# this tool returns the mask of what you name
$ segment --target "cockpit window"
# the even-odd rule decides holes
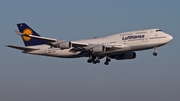
[[[159,32],[163,30],[161,30],[156,30],[156,32]]]

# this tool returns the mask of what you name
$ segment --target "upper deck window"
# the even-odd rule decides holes
[[[156,32],[159,32],[163,30],[161,30],[156,30]]]

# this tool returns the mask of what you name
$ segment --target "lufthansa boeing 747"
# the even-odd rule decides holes
[[[170,42],[173,38],[172,36],[166,33],[159,29],[151,29],[134,31],[121,33],[116,34],[104,37],[84,40],[70,41],[51,38],[43,37],[36,33],[34,30],[24,23],[21,23],[17,24],[19,31],[15,30],[16,33],[21,36],[26,47],[10,45],[5,46],[20,50],[24,53],[29,54],[33,54],[38,55],[55,57],[62,58],[73,58],[86,57],[90,58],[86,62],[95,64],[100,63],[100,59],[106,58],[105,63],[103,64],[108,65],[112,58],[113,59],[120,60],[131,59],[135,59],[136,55],[135,51],[145,50],[150,49],[154,49],[153,55],[157,57],[157,51],[156,53],[157,48],[166,44]]]

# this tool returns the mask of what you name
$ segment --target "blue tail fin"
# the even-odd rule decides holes
[[[21,36],[23,41],[26,47],[27,46],[31,46],[36,45],[47,44],[47,42],[42,40],[37,39],[28,37],[26,36]],[[41,36],[34,31],[34,30],[24,23],[20,23],[18,24],[17,25],[17,26],[20,32],[24,34],[34,35],[37,36]]]

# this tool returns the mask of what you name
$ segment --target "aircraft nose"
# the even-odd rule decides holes
[[[170,35],[168,35],[169,42],[170,41],[174,38]]]

